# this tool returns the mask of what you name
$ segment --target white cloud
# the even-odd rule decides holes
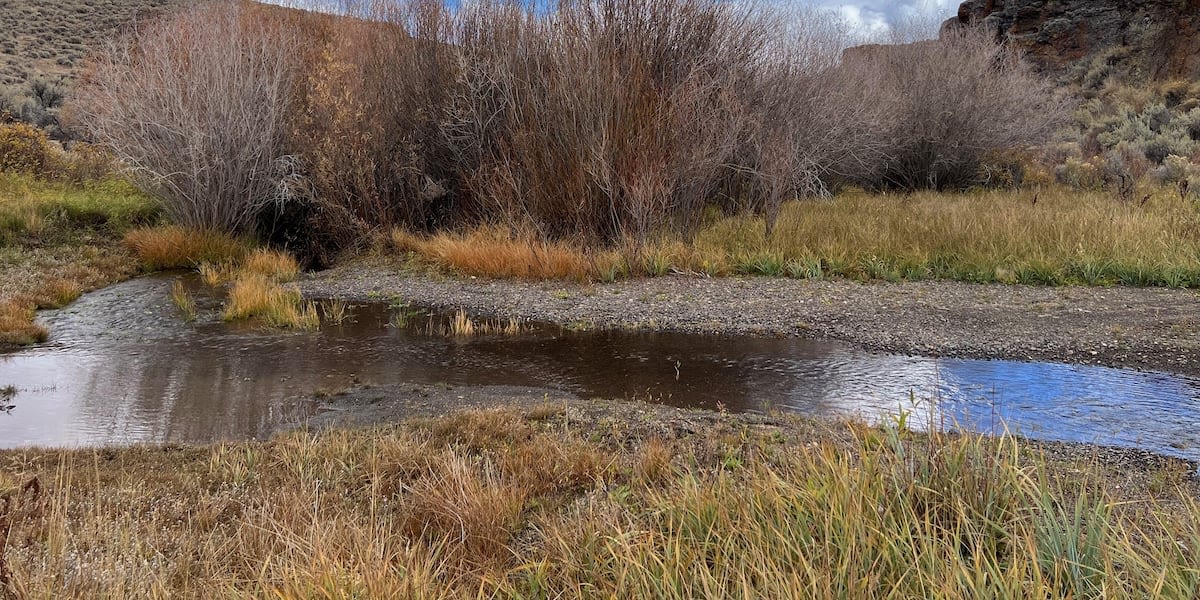
[[[891,29],[887,16],[880,12],[863,8],[859,5],[845,4],[836,7],[837,13],[851,29],[866,37],[872,37],[885,34]]]
[[[908,29],[916,27],[925,31],[926,35],[936,35],[936,26],[945,20],[955,15],[961,0],[907,0],[899,1],[877,0],[811,0],[813,7],[833,10],[842,17],[850,28],[865,37],[876,37],[886,35],[897,27]]]

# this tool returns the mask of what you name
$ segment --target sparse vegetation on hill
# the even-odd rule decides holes
[[[0,113],[8,112],[26,122],[49,129],[55,134],[61,133],[58,127],[58,111],[73,85],[87,55],[102,40],[109,39],[131,24],[138,17],[150,17],[174,6],[185,4],[185,0],[6,0],[0,3]]]

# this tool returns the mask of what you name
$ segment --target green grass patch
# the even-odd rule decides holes
[[[570,278],[611,281],[619,278],[687,273],[715,276],[748,275],[803,279],[840,278],[876,281],[953,280],[962,282],[1049,285],[1200,287],[1200,207],[1166,187],[1143,189],[1150,196],[1145,204],[1121,203],[1109,194],[1057,186],[1035,191],[987,190],[964,193],[925,192],[908,195],[873,194],[852,190],[827,200],[787,202],[770,234],[762,218],[743,215],[725,216],[710,210],[700,231],[689,241],[666,234],[641,246],[627,242],[615,248],[599,249],[563,242],[554,247],[575,265]],[[392,247],[431,265],[457,273],[496,277],[564,278],[556,272],[533,272],[528,265],[538,263],[526,253],[497,252],[497,232],[462,235],[443,233],[413,243],[411,234],[393,234]],[[512,246],[536,246],[534,239],[503,239]],[[454,244],[455,255],[435,249]]]
[[[695,239],[695,256],[712,261],[729,260],[735,273],[806,278],[829,276],[886,281],[942,279],[982,283],[1017,283],[1041,285],[1118,285],[1181,287],[1200,287],[1200,208],[1165,189],[1152,190],[1146,206],[1120,203],[1105,193],[1056,188],[1038,191],[1039,202],[1032,203],[1033,192],[985,191],[955,194],[928,192],[902,196],[877,195],[853,190],[826,201],[798,201],[787,204],[770,236],[761,218],[742,216],[711,219]]]
[[[63,241],[81,230],[117,235],[135,226],[156,222],[160,217],[160,209],[156,201],[138,191],[130,183],[120,180],[108,180],[80,185],[44,181],[28,175],[0,173],[0,244],[14,244],[26,240],[40,243]]]

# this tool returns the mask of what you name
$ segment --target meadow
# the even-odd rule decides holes
[[[589,598],[598,597],[1015,598],[1188,598],[1200,591],[1200,526],[1196,484],[1184,463],[1161,459],[1112,466],[1081,452],[1045,451],[1018,439],[913,433],[902,419],[878,428],[852,423],[812,423],[784,417],[763,422],[731,416],[666,415],[655,421],[619,411],[603,414],[550,404],[530,409],[477,410],[371,430],[296,431],[265,442],[91,450],[21,450],[0,452],[0,593],[23,598],[208,598],[222,596],[274,598]],[[704,418],[703,433],[685,433],[670,424]]]
[[[1192,199],[1183,199],[1170,188],[1147,189],[1144,203],[1124,203],[1105,192],[1053,185],[1021,190],[976,190],[960,193],[919,192],[908,194],[883,194],[849,190],[827,199],[786,202],[770,234],[763,219],[752,215],[725,215],[713,210],[692,239],[667,235],[643,245],[598,250],[581,243],[541,242],[535,236],[497,227],[422,236],[403,230],[393,231],[384,250],[454,273],[487,277],[546,278],[604,281],[622,277],[685,274],[708,276],[757,275],[804,279],[837,278],[884,281],[944,279],[970,282],[1040,285],[1106,285],[1200,287],[1200,209]]]

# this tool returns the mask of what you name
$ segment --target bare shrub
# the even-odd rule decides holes
[[[773,226],[783,201],[797,197],[828,197],[832,186],[880,162],[885,145],[877,133],[887,120],[886,107],[862,93],[870,85],[874,74],[867,64],[843,64],[840,58],[848,34],[840,20],[831,13],[802,9],[773,15],[773,38],[767,46],[753,81],[747,82],[752,118],[741,153],[733,162],[745,186],[733,193],[750,208],[765,215],[768,229]]]
[[[939,39],[893,47],[869,54],[876,77],[877,101],[891,106],[891,122],[880,134],[886,144],[886,159],[875,171],[862,174],[864,182],[874,187],[951,189],[973,185],[982,160],[988,153],[1045,142],[1065,118],[1064,102],[1054,94],[1051,82],[1035,74],[1016,52],[996,43],[990,32],[973,27],[945,30]]]
[[[445,180],[453,178],[455,164],[447,159],[440,126],[452,90],[457,83],[458,57],[449,42],[452,15],[439,1],[411,2],[381,2],[343,7],[364,19],[347,19],[333,27],[309,29],[306,38],[311,52],[300,97],[289,137],[300,159],[315,200],[307,224],[319,244],[334,250],[365,239],[364,232],[399,225],[424,230],[448,220],[449,194]]]
[[[238,3],[220,2],[193,6],[156,21],[135,27],[132,34],[105,47],[90,65],[77,92],[72,115],[94,140],[110,148],[130,167],[141,188],[162,200],[167,212],[180,225],[234,232],[250,230],[263,207],[276,200],[291,163],[285,151],[286,113],[297,71],[297,38],[294,30],[265,19],[260,9]]]
[[[464,10],[458,40],[464,50],[464,80],[447,132],[463,170],[465,191],[484,210],[515,224],[530,224],[546,237],[582,237],[603,242],[629,238],[643,243],[655,229],[669,227],[684,230],[694,227],[724,168],[738,146],[749,116],[743,91],[752,82],[754,61],[761,55],[767,36],[758,13],[747,6],[709,0],[603,0],[563,3],[551,17],[505,5],[486,3]]]

